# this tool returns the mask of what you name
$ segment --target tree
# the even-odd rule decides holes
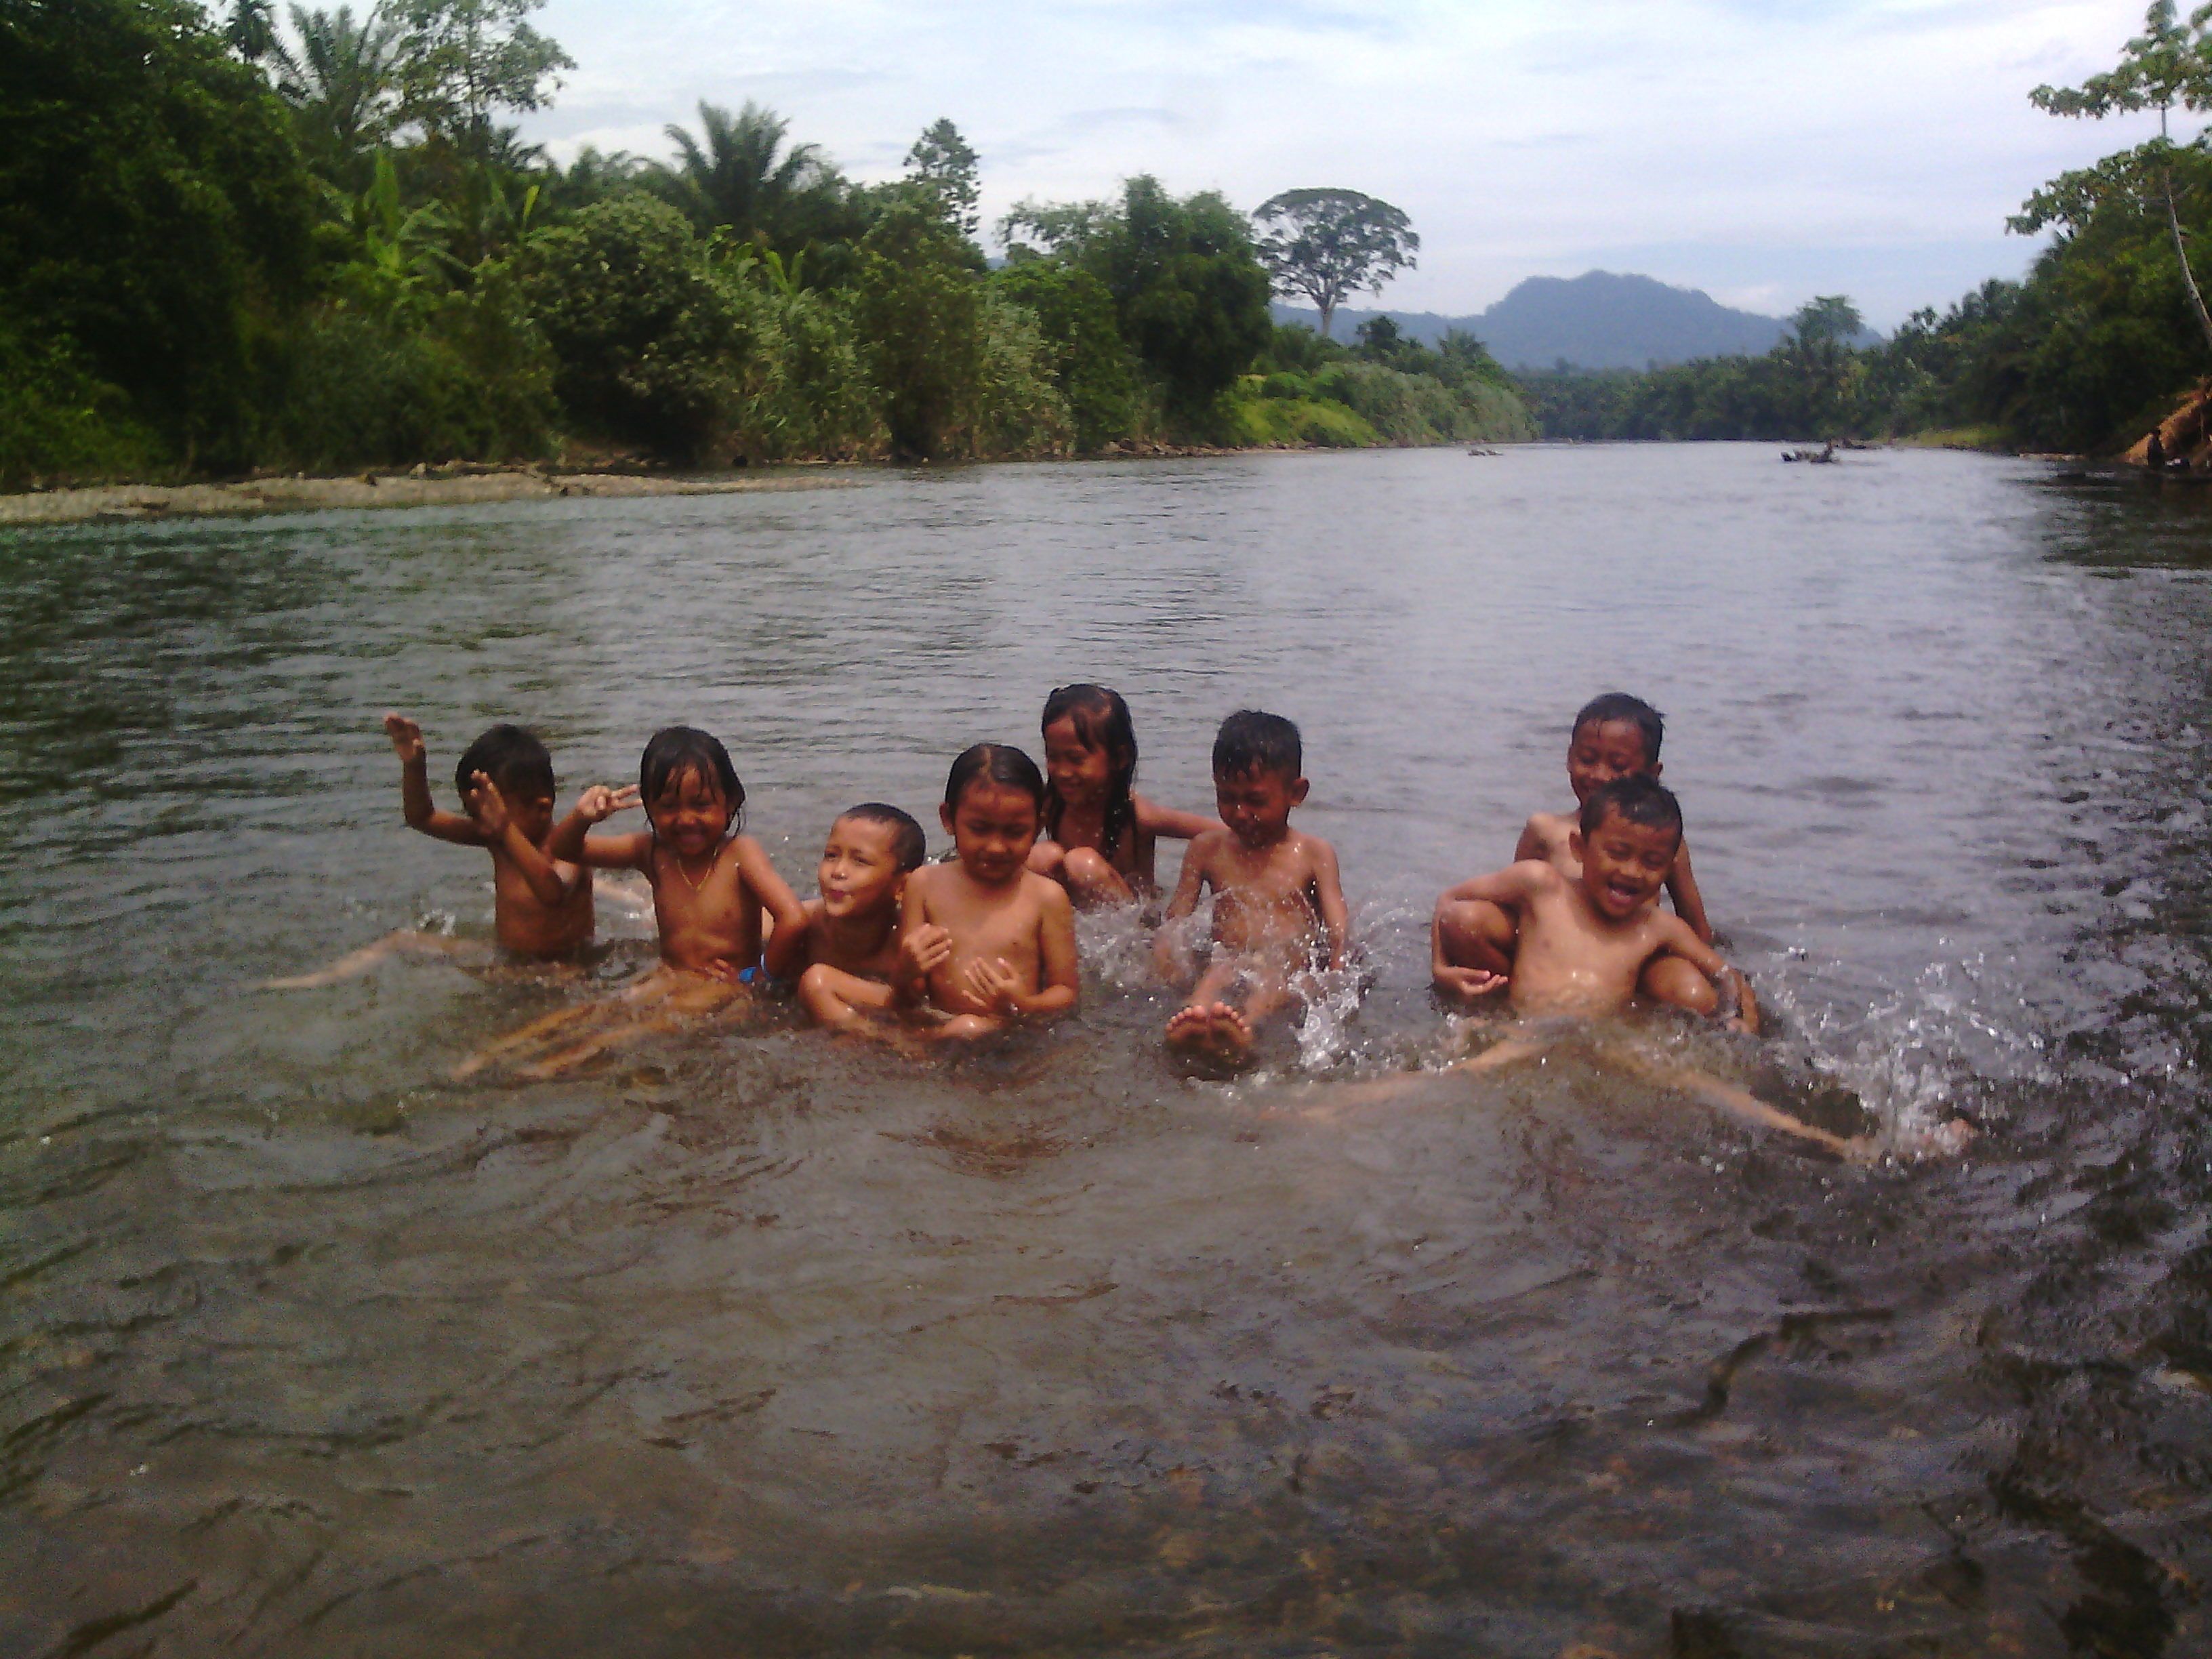
[[[544,0],[403,0],[400,80],[403,118],[420,124],[428,136],[465,153],[484,155],[494,142],[493,113],[500,108],[528,112],[550,105],[561,71],[576,66],[565,51],[525,21]]]
[[[2191,269],[2173,180],[2177,149],[2204,152],[2206,135],[2202,131],[2186,146],[2175,146],[2169,133],[2169,113],[2177,106],[2194,112],[2212,109],[2212,36],[2207,36],[2212,3],[2198,8],[2185,26],[2177,22],[2173,0],[2154,0],[2146,13],[2144,33],[2126,43],[2117,67],[2074,89],[2040,86],[2030,96],[2036,106],[2057,115],[2101,119],[2109,114],[2155,109],[2160,118],[2160,137],[2085,169],[2063,174],[2032,197],[2009,224],[2022,234],[2032,234],[2051,223],[2076,228],[2097,205],[2115,197],[2154,192],[2162,204],[2188,300],[2208,347],[2212,347],[2212,319]]]
[[[907,179],[935,193],[947,220],[965,235],[974,237],[980,225],[980,192],[978,156],[950,119],[941,118],[923,131],[906,156]]]
[[[177,0],[54,0],[53,3],[0,8],[0,313],[38,336],[66,336],[87,373],[129,393],[140,416],[165,433],[186,460],[237,461],[250,430],[249,344],[259,324],[301,295],[308,264],[314,184],[301,165],[288,114],[258,70],[236,60],[199,7]]]
[[[1066,404],[1078,450],[1091,453],[1135,434],[1140,411],[1139,387],[1128,349],[1119,332],[1112,295],[1088,270],[1055,260],[1032,258],[1009,264],[995,279],[999,290],[1034,314],[1051,358],[1054,380]]]
[[[304,150],[332,181],[351,185],[362,156],[389,138],[396,114],[398,22],[374,5],[356,23],[349,6],[340,5],[335,11],[310,11],[295,4],[289,9],[295,45],[278,44],[275,52],[277,94],[293,108]]]
[[[673,166],[660,166],[654,175],[661,192],[702,230],[726,227],[738,239],[794,252],[802,248],[836,219],[842,180],[817,145],[785,143],[789,121],[749,100],[737,115],[704,100],[698,106],[702,133],[697,137],[673,123],[664,129],[678,152]]]
[[[278,45],[272,15],[273,0],[234,0],[223,32],[225,40],[234,52],[246,63],[257,63],[275,54]]]
[[[1364,290],[1378,293],[1400,270],[1413,268],[1420,243],[1406,215],[1393,205],[1357,191],[1326,187],[1285,191],[1262,204],[1252,216],[1260,232],[1255,249],[1279,295],[1310,298],[1320,313],[1322,336],[1328,337],[1334,310],[1349,293]]]
[[[1821,436],[1832,429],[1850,350],[1850,343],[1864,328],[1862,315],[1845,295],[1817,296],[1799,309],[1792,319],[1792,335],[1779,348],[1791,362],[1803,384],[1808,416]]]

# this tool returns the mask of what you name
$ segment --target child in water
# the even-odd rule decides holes
[[[1571,880],[1581,872],[1571,843],[1578,831],[1577,814],[1595,789],[1617,778],[1631,775],[1660,776],[1663,717],[1648,703],[1624,693],[1599,696],[1577,712],[1571,732],[1566,766],[1577,812],[1532,814],[1516,848],[1514,860],[1547,861]],[[1432,980],[1439,994],[1462,1003],[1480,994],[1474,987],[1502,985],[1510,971],[1517,941],[1512,915],[1504,908],[1454,888],[1440,898],[1432,924]],[[1710,1017],[1720,1006],[1717,988],[1686,958],[1668,954],[1650,965],[1642,989],[1650,999]],[[1714,939],[1684,842],[1664,884],[1677,914],[1707,947]],[[1756,1002],[1746,1000],[1741,1010],[1756,1030]]]
[[[818,868],[819,897],[803,905],[804,927],[775,929],[766,947],[766,965],[773,978],[796,982],[799,1000],[815,1023],[831,1030],[854,1030],[870,1015],[889,1012],[900,955],[900,908],[908,877],[927,858],[927,841],[920,823],[897,807],[872,802],[852,807],[832,823]]]
[[[1291,999],[1293,980],[1322,957],[1330,969],[1345,965],[1350,921],[1334,850],[1326,841],[1290,829],[1290,813],[1306,799],[1310,785],[1302,775],[1302,743],[1297,726],[1280,716],[1248,709],[1232,714],[1222,724],[1212,753],[1218,803],[1225,827],[1202,833],[1191,844],[1155,951],[1163,974],[1179,979],[1188,973],[1172,924],[1193,914],[1204,887],[1215,891],[1212,955],[1183,1008],[1170,1018],[1165,1032],[1170,1046],[1232,1062],[1249,1057],[1257,1025]],[[1241,987],[1241,1007],[1227,1000]]]
[[[725,747],[712,734],[676,726],[656,733],[643,750],[639,785],[616,789],[593,785],[551,835],[554,855],[595,868],[639,870],[650,884],[659,933],[661,969],[647,980],[605,1002],[558,1012],[524,1028],[464,1062],[458,1076],[562,1034],[570,1045],[520,1069],[525,1075],[554,1075],[646,1032],[666,1028],[683,1017],[713,1011],[744,996],[758,975],[762,960],[763,908],[778,930],[804,928],[805,914],[757,841],[735,832],[746,795]],[[590,827],[642,802],[650,826],[644,831],[591,837]]]
[[[495,933],[500,948],[519,958],[544,962],[571,958],[590,941],[594,929],[592,877],[586,869],[549,854],[556,781],[550,754],[533,733],[506,723],[488,729],[463,752],[455,771],[456,787],[466,810],[465,817],[436,809],[427,775],[427,751],[420,725],[403,714],[387,713],[383,727],[400,762],[403,813],[408,826],[434,839],[489,852],[494,876]],[[463,955],[479,946],[404,929],[352,952],[316,973],[264,981],[264,989],[317,988],[358,975],[392,954]]]
[[[1016,748],[981,743],[964,751],[952,764],[939,817],[954,840],[957,861],[918,868],[907,879],[894,1006],[911,1014],[930,1005],[944,1017],[926,1029],[933,1038],[974,1038],[999,1030],[1011,1021],[1056,1015],[1073,1009],[1079,993],[1072,902],[1064,888],[1026,867],[1042,825],[1047,787],[1033,760]]]
[[[1066,885],[1077,905],[1087,908],[1151,897],[1157,891],[1155,842],[1159,836],[1186,840],[1223,826],[1216,820],[1161,806],[1133,789],[1139,752],[1128,707],[1118,692],[1096,684],[1078,684],[1057,688],[1049,695],[1041,720],[1048,784],[1042,835],[1030,855],[1029,867]]]

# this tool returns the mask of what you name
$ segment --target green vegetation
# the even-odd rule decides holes
[[[1879,346],[1849,349],[1856,319],[1843,299],[1822,298],[1799,313],[1790,337],[1765,356],[1708,359],[1642,374],[1559,372],[1519,376],[1518,384],[1547,436],[1571,438],[1807,439],[1977,434],[1994,443],[2039,450],[2112,451],[2135,441],[2212,371],[2212,324],[2190,263],[2191,243],[2212,235],[2212,149],[2204,132],[2179,143],[2166,131],[2172,112],[2212,111],[2212,5],[2179,23],[2170,0],[2157,0],[2115,70],[2075,89],[2039,88],[2031,95],[2039,106],[2061,115],[2095,118],[2119,111],[2157,109],[2162,137],[2050,182],[2009,222],[2021,234],[2057,233],[2022,282],[1991,281],[1942,313],[1923,309]]]
[[[702,467],[799,459],[1034,457],[1188,443],[1379,443],[1510,437],[1531,429],[1508,382],[1470,341],[1454,355],[1338,348],[1270,323],[1270,275],[1250,222],[1216,194],[1178,198],[1142,176],[1107,203],[1024,204],[1003,228],[1009,257],[995,271],[977,242],[980,159],[948,120],[920,135],[899,180],[857,184],[769,109],[700,104],[696,127],[670,126],[665,161],[586,150],[564,169],[520,141],[507,118],[548,105],[573,62],[530,21],[542,0],[386,0],[359,12],[233,0],[221,19],[188,0],[0,0],[0,484],[607,456]],[[1416,245],[1397,211],[1377,203],[1395,247]]]

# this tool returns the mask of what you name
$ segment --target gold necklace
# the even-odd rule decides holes
[[[695,895],[702,890],[705,881],[711,878],[718,858],[718,854],[710,854],[706,870],[696,882],[692,879],[684,867],[681,856],[672,852],[672,860],[675,865],[678,874]]]

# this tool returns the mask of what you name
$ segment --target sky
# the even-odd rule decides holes
[[[2141,0],[818,0],[774,8],[726,0],[550,0],[533,21],[577,60],[550,109],[525,118],[524,134],[565,161],[583,144],[664,158],[667,123],[695,125],[697,102],[767,104],[855,179],[890,179],[922,128],[948,116],[981,155],[987,223],[1020,199],[1076,200],[1113,194],[1124,177],[1151,172],[1177,194],[1213,188],[1246,210],[1284,188],[1330,185],[1367,191],[1405,210],[1423,240],[1418,265],[1384,291],[1383,306],[1461,314],[1480,311],[1525,277],[1605,270],[1644,273],[1748,309],[1783,315],[1816,294],[1849,294],[1876,328],[2027,266],[2036,245],[2005,232],[2004,219],[2044,179],[2148,136],[2149,117],[2087,124],[2041,114],[2027,93],[2106,70],[2143,19]]]

